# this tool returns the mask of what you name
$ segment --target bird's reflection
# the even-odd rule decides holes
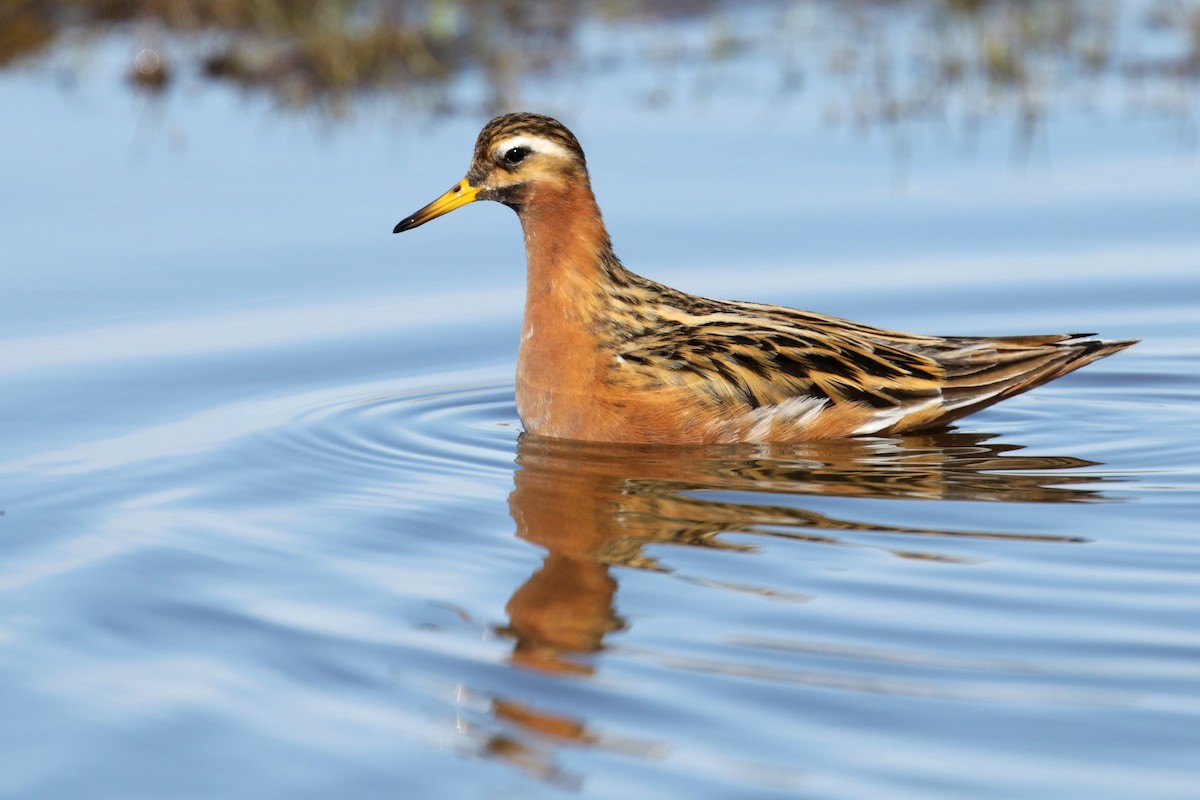
[[[805,508],[804,497],[874,498],[1049,503],[1103,501],[1097,486],[1115,479],[1078,471],[1097,464],[1075,458],[1020,455],[1021,446],[988,442],[990,435],[946,433],[897,439],[859,439],[807,444],[672,448],[568,442],[525,435],[519,440],[515,487],[508,500],[519,537],[547,551],[541,566],[512,595],[506,607],[509,622],[499,631],[513,641],[511,661],[515,666],[552,674],[586,677],[594,672],[606,635],[625,626],[614,605],[618,584],[612,566],[664,570],[645,546],[663,544],[747,550],[723,541],[720,535],[734,532],[767,537],[789,537],[817,543],[844,544],[858,532],[905,535],[906,546],[890,551],[900,557],[957,561],[936,548],[941,536],[1073,541],[1070,537],[999,531],[903,527],[829,516]],[[539,710],[532,703],[510,697],[493,699],[491,713],[514,730],[533,735],[532,741],[604,745],[584,720]],[[505,734],[489,741],[488,751],[549,777],[555,777],[552,760],[531,743]],[[728,498],[734,492],[763,498],[761,502],[737,502]],[[929,538],[920,550],[912,549],[913,535]]]

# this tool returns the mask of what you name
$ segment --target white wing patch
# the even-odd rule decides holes
[[[853,431],[853,435],[876,433],[887,428],[911,414],[939,405],[942,401],[940,396],[931,398],[919,404],[913,405],[905,405],[879,412],[867,422]]]
[[[747,435],[747,441],[762,441],[770,438],[773,428],[778,424],[795,425],[802,425],[814,419],[829,403],[828,398],[798,396],[790,398],[776,405],[760,407],[751,411],[749,415],[753,421]]]
[[[947,404],[947,410],[953,410],[968,405],[973,405],[987,400],[1001,393],[1010,387],[1002,385],[997,388],[989,392],[971,395],[960,399],[955,402]]]

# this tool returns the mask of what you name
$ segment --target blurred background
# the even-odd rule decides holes
[[[780,256],[773,234],[787,230],[791,265],[886,253],[931,261],[950,250],[976,254],[1178,238],[1192,233],[1166,196],[1188,185],[1169,178],[1195,163],[1200,10],[1181,0],[1106,2],[715,2],[630,3],[480,2],[42,2],[7,0],[0,11],[0,57],[7,122],[2,134],[6,192],[15,211],[0,223],[17,264],[0,327],[127,313],[167,313],[271,297],[286,282],[290,298],[431,285],[428,266],[397,272],[405,261],[427,266],[446,240],[462,244],[462,262],[505,264],[503,270],[455,270],[460,281],[515,283],[521,277],[515,225],[457,221],[402,243],[377,235],[461,174],[481,122],[501,111],[526,108],[560,116],[582,137],[620,251],[635,268],[651,259],[662,279]],[[1010,202],[1045,204],[1090,182],[1087,210],[1016,219]],[[863,200],[878,214],[843,212]],[[693,290],[721,291],[720,283],[701,282]]]
[[[1195,517],[1200,481],[1200,103],[1200,3],[1195,0],[801,0],[678,2],[470,0],[0,0],[0,796],[37,798],[330,797],[915,797],[1194,798],[1200,742]],[[1142,345],[932,436],[805,448],[670,454],[579,448],[523,437],[511,396],[525,280],[521,230],[509,209],[481,202],[398,237],[392,226],[464,176],[478,129],[496,112],[530,110],[558,116],[580,137],[617,251],[630,269],[696,294],[786,304],[921,333],[994,335],[1093,330]]]

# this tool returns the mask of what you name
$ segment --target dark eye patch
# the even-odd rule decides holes
[[[520,164],[531,152],[529,148],[522,146],[518,146],[510,149],[505,152],[501,159],[506,166],[515,166]]]

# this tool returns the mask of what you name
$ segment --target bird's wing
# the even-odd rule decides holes
[[[824,315],[765,304],[712,301],[683,296],[687,301],[659,303],[655,323],[623,344],[622,359],[640,365],[666,385],[689,385],[721,402],[741,402],[756,410],[808,399],[834,404],[855,403],[875,410],[856,433],[901,432],[936,427],[1055,378],[1135,343],[1131,341],[1110,342],[1087,338],[1092,334],[1065,334],[987,338],[923,336],[890,331]]]
[[[944,372],[941,388],[944,413],[938,421],[943,424],[1050,381],[1103,357],[1113,354],[1136,344],[1138,340],[1096,340],[1090,332],[1046,335],[995,337],[945,337],[917,347],[917,351],[937,361]]]
[[[691,385],[721,401],[740,401],[756,409],[798,398],[826,399],[834,403],[855,402],[879,409],[895,409],[915,403],[925,403],[938,396],[943,372],[936,359],[915,349],[920,346],[932,348],[940,341],[932,337],[905,336],[825,316],[775,306],[711,301],[693,302],[686,308],[665,304],[656,309],[654,324],[621,345],[620,356],[659,376],[664,384]]]

